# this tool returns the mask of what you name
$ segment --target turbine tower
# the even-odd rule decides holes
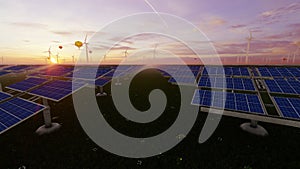
[[[86,33],[85,39],[83,44],[85,45],[86,53],[86,60],[88,64],[89,62],[89,57],[88,53],[89,55],[88,46],[87,39],[87,35]]]
[[[298,53],[300,46],[300,45],[297,45],[297,48],[295,52],[294,53],[293,60],[293,64],[295,62],[296,54]]]
[[[47,65],[48,61],[49,60],[50,60],[52,54],[51,51],[51,47],[50,45],[47,51],[44,51],[44,53],[48,53],[48,57],[45,58],[45,62]]]
[[[248,43],[247,44],[246,59],[246,64],[248,64],[248,60],[250,47],[250,43],[253,38],[252,35],[252,33],[249,29],[249,37],[247,39]]]

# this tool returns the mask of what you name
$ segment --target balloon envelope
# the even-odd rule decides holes
[[[59,46],[59,49],[62,49],[63,47],[64,46]]]
[[[79,47],[78,48],[82,47],[83,43],[80,41],[76,41],[75,44],[75,46]]]

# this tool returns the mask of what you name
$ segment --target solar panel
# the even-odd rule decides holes
[[[288,67],[290,68],[282,67],[259,67],[258,69],[261,75],[261,76],[266,77],[300,77],[300,70],[295,67]]]
[[[47,81],[47,79],[39,78],[29,78],[25,80],[11,85],[6,87],[6,88],[18,91],[27,91],[32,88],[42,84],[43,83]]]
[[[1,92],[0,90],[0,102],[11,97],[11,95],[7,93]]]
[[[207,76],[207,75],[218,76],[222,75],[231,76],[250,76],[249,72],[247,68],[248,67],[230,67],[212,66],[205,66],[203,70],[202,75]]]
[[[107,67],[99,67],[101,68],[95,67],[81,67],[77,69],[76,69],[74,73],[72,74],[67,75],[66,77],[72,77],[74,79],[86,79],[91,80],[96,79],[106,74],[111,71],[112,71],[112,69]]]
[[[298,98],[293,98],[277,97],[273,97],[277,107],[279,110],[282,116],[288,118],[300,119],[300,99]]]
[[[275,79],[273,80],[265,80],[265,82],[267,86],[269,92],[273,93],[290,94],[300,94],[300,82],[296,80],[290,79],[284,80],[286,79]]]
[[[193,106],[194,105],[217,108],[224,108],[230,110],[239,111],[258,114],[265,114],[260,100],[256,94],[250,94],[234,93],[217,91],[203,90],[202,90],[196,89],[194,95],[192,102]]]
[[[243,90],[254,91],[255,89],[253,82],[251,79],[243,78],[232,78],[226,77],[225,79],[222,77],[210,77],[202,76],[199,81],[198,84],[199,87],[218,88],[222,89],[227,88],[225,89]],[[225,83],[226,81],[226,85],[225,87]]]
[[[42,105],[37,104],[20,98],[14,98],[10,100],[0,104],[0,133],[2,133],[5,131],[21,122],[35,114],[45,109],[46,108]]]
[[[52,81],[29,92],[30,94],[35,95],[46,98],[50,100],[57,101],[57,102],[63,99],[71,94],[76,91],[85,86],[85,84],[83,83],[78,82],[66,81],[59,80],[56,80]]]
[[[6,71],[0,71],[0,76],[2,76],[10,73]]]
[[[196,84],[196,80],[195,77],[181,76],[180,77],[176,77],[176,79],[172,77],[170,78],[168,82],[172,83],[181,84]]]
[[[86,83],[85,84],[98,86],[101,87],[105,86],[105,85],[111,81],[111,78],[102,77],[96,80],[88,80],[80,79],[76,79],[72,82]]]
[[[31,67],[29,66],[31,65],[18,65],[14,66],[11,66],[3,69],[3,70],[16,71],[20,71],[25,70]]]

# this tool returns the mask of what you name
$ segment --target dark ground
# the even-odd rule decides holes
[[[52,169],[56,168],[69,169],[77,168],[84,169],[126,169],[142,168],[156,169],[160,168],[181,169],[210,169],[214,168],[227,169],[241,169],[245,168],[262,169],[289,169],[300,168],[300,129],[265,123],[259,123],[267,129],[270,135],[266,137],[255,136],[242,131],[239,127],[240,124],[249,120],[227,117],[223,116],[221,121],[218,127],[210,139],[203,144],[199,144],[197,141],[203,124],[206,119],[206,113],[199,113],[197,120],[194,126],[187,137],[175,147],[169,151],[158,156],[142,159],[131,159],[117,156],[106,151],[96,145],[84,132],[79,123],[72,104],[72,98],[69,97],[59,103],[55,103],[51,102],[51,111],[53,117],[59,117],[52,121],[62,123],[62,128],[57,132],[50,135],[38,136],[33,132],[43,123],[42,112],[1,135],[0,138],[0,168],[3,169],[31,168],[36,169]],[[169,127],[176,118],[179,99],[178,88],[170,84],[157,73],[144,72],[135,78],[130,89],[130,95],[133,104],[137,109],[142,110],[149,108],[147,101],[147,93],[153,88],[158,87],[164,90],[169,99],[166,110],[160,118],[146,125],[142,125],[127,121],[115,110],[110,97],[103,97],[98,100],[99,107],[105,113],[105,117],[112,127],[125,134],[137,137],[148,137],[162,132]],[[9,84],[24,78],[25,77],[11,77],[1,80],[4,85]],[[176,109],[169,109],[172,105]],[[106,91],[109,91],[109,87],[106,87]]]

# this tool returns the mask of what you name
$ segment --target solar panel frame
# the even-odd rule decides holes
[[[31,101],[26,100],[22,98],[12,98],[11,100],[1,103],[0,104],[0,134],[1,134],[15,126],[30,118],[40,112],[46,109],[46,107],[44,106]],[[38,107],[34,110],[30,110],[29,107],[32,108],[32,104]],[[14,109],[10,109],[11,106]],[[22,114],[17,114],[17,113],[21,113]],[[23,113],[26,112],[26,114]],[[10,106],[5,106],[8,105]]]

